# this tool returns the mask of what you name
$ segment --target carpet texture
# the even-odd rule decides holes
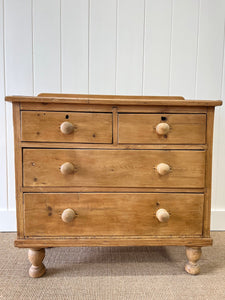
[[[200,264],[202,273],[197,276],[188,275],[184,270],[186,259],[184,247],[113,247],[105,248],[101,247],[91,248],[51,248],[46,250],[46,255],[44,262],[47,268],[47,272],[42,278],[34,279],[28,277],[28,271],[30,264],[27,258],[27,250],[14,248],[13,243],[16,236],[14,233],[0,233],[0,299],[68,299],[91,300],[128,300],[194,299],[225,300],[225,232],[212,232],[214,243],[213,247],[204,247]]]

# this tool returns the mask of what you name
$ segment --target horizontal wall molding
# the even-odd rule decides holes
[[[225,231],[225,210],[213,210],[211,213],[211,230],[214,231]]]
[[[16,211],[14,210],[0,210],[0,232],[15,232],[16,230]]]

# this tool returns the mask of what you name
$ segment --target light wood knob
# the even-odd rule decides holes
[[[70,133],[74,132],[74,125],[72,123],[68,122],[64,122],[60,125],[60,129],[63,134],[72,134]]]
[[[164,163],[159,163],[161,164],[158,164],[156,168],[158,173],[161,175],[165,175],[169,173],[170,171],[170,167],[169,165]]]
[[[61,165],[60,170],[62,174],[66,175],[73,174],[75,169],[73,164],[69,162],[65,162],[65,163]]]
[[[168,221],[170,217],[170,216],[166,209],[158,209],[156,213],[156,215],[157,219],[161,222],[168,222]]]
[[[75,219],[76,215],[75,211],[73,209],[69,208],[68,208],[64,210],[61,216],[63,222],[67,223],[71,222]]]
[[[169,130],[170,130],[170,126],[166,123],[160,123],[156,126],[156,130],[157,134],[161,135],[165,135],[168,134]]]

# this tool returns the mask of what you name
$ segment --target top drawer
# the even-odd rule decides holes
[[[77,112],[71,113],[62,112],[22,111],[21,115],[22,127],[22,141],[54,142],[90,143],[112,143],[112,113],[81,113]]]
[[[118,142],[122,144],[184,144],[205,144],[206,120],[206,114],[127,114],[119,113],[119,133]]]

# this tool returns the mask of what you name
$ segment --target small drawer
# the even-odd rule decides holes
[[[94,113],[64,112],[23,111],[21,112],[22,130],[22,141],[52,142],[85,143],[112,143],[112,113]]]
[[[118,129],[119,133],[118,142],[121,144],[205,144],[206,120],[206,114],[127,114],[119,113],[119,122]]]
[[[81,187],[85,186],[90,187],[154,187],[177,188],[203,188],[205,176],[205,151],[173,150],[110,150],[88,149],[23,149],[23,182],[24,186],[60,186],[64,187],[69,186]]]
[[[141,236],[145,235],[150,236],[202,236],[203,205],[204,197],[202,194],[171,194],[167,193],[163,194],[157,193],[128,194],[112,193],[65,193],[67,194],[60,193],[41,194],[29,193],[24,195],[25,231],[25,237],[51,236],[55,237],[66,236],[70,237],[81,236]],[[168,218],[164,219],[158,216],[159,209],[166,211]]]

